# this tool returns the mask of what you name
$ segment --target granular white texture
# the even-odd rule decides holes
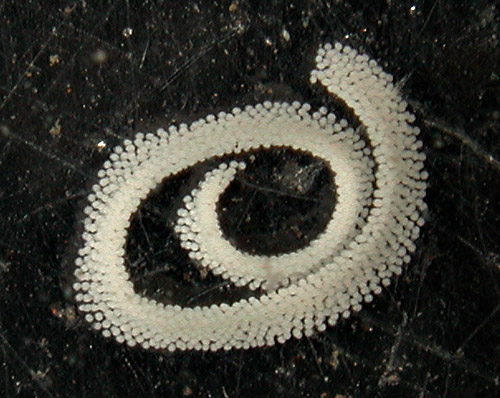
[[[188,126],[184,124],[148,134],[138,133],[133,141],[127,140],[113,152],[98,174],[99,179],[88,198],[82,248],[76,261],[74,289],[79,308],[93,328],[121,343],[146,348],[177,350],[211,350],[265,346],[325,330],[327,324],[334,325],[339,316],[348,317],[351,311],[359,311],[363,301],[370,302],[410,258],[423,221],[421,214],[426,207],[424,201],[427,173],[423,171],[425,155],[419,151],[422,145],[417,138],[419,130],[410,124],[415,120],[392,82],[392,76],[384,72],[375,61],[349,47],[338,44],[320,47],[316,60],[316,69],[311,72],[311,83],[319,82],[328,92],[351,108],[366,131],[362,137],[344,120],[336,121],[336,117],[324,107],[313,113],[309,104],[269,102],[208,116]],[[196,189],[184,198],[175,229],[180,238],[181,246],[198,265],[240,286],[263,289],[264,295],[227,304],[191,308],[163,304],[136,293],[124,263],[125,245],[131,218],[147,195],[164,179],[207,159],[261,148],[284,147],[305,152],[322,159],[335,176],[336,192],[334,212],[323,232],[300,250],[275,256],[253,255],[240,251],[228,242],[221,232],[216,209],[217,200],[238,173],[244,173],[245,163],[238,161],[225,162],[206,174]]]

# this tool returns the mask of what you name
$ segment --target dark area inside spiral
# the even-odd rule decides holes
[[[335,192],[334,177],[326,163],[308,153],[284,147],[255,151],[245,159],[247,167],[227,188],[220,197],[217,205],[220,227],[225,237],[239,250],[255,255],[277,255],[296,251],[306,246],[322,232],[331,218],[335,203]]]

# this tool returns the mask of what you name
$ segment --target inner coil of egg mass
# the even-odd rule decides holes
[[[327,324],[334,325],[340,315],[348,317],[351,311],[359,311],[363,301],[370,302],[411,257],[423,218],[426,173],[423,169],[424,155],[419,151],[418,128],[411,126],[414,119],[392,83],[392,77],[383,71],[376,62],[339,43],[320,48],[316,60],[316,69],[311,72],[311,83],[319,82],[328,93],[338,98],[351,108],[366,130],[369,147],[344,120],[339,121],[323,107],[313,112],[308,104],[269,102],[208,116],[190,125],[160,129],[156,133],[140,134],[115,149],[98,174],[100,179],[89,196],[82,247],[76,260],[75,282],[76,300],[87,321],[104,335],[133,346],[168,350],[185,349],[210,350],[264,346],[324,330]],[[225,161],[208,173],[194,190],[184,198],[175,227],[182,246],[199,265],[239,286],[262,288],[265,294],[232,303],[191,308],[164,304],[136,293],[125,265],[125,245],[131,218],[147,195],[164,180],[204,160],[253,150],[261,147],[284,147],[307,152],[323,160],[335,175],[336,195],[335,209],[325,229],[306,246],[294,252],[270,256],[245,253],[231,245],[221,232],[216,209],[217,200],[238,172],[244,172],[245,164],[240,161]]]
[[[234,247],[222,233],[215,204],[222,193],[235,176],[237,170],[246,167],[243,162],[222,163],[217,169],[206,173],[205,179],[191,194],[184,197],[184,207],[179,209],[176,230],[180,237],[182,247],[190,252],[190,257],[216,274],[230,280],[237,286],[249,286],[252,290],[260,287],[265,290],[270,291],[297,281],[329,261],[345,248],[365,222],[363,209],[370,207],[373,175],[370,165],[372,161],[359,136],[350,128],[335,134],[329,129],[324,130],[325,135],[318,135],[315,131],[319,126],[302,126],[298,123],[287,138],[279,140],[294,142],[294,148],[311,151],[322,158],[335,173],[336,191],[336,200],[335,209],[325,229],[305,247],[290,253],[275,255],[251,255]],[[326,114],[326,109],[322,108],[315,116],[318,120],[322,118],[331,120],[330,128],[335,125],[333,114]],[[289,106],[293,109],[300,109],[300,103],[295,103]],[[270,125],[271,130],[280,129],[280,125]],[[279,104],[278,107],[288,107],[288,104]],[[273,105],[266,103],[267,107],[272,110]],[[315,136],[312,144],[310,136]]]

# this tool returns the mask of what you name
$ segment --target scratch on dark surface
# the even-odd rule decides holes
[[[45,203],[39,206],[30,212],[25,214],[19,221],[20,222],[24,221],[32,216],[44,211],[48,210],[52,210],[58,206],[67,202],[76,199],[83,198],[89,193],[85,191],[80,191],[80,192],[70,195],[54,200]]]
[[[13,87],[10,90],[0,105],[0,112],[10,100],[10,99],[24,80],[30,70],[34,68],[35,63],[40,57],[44,52],[46,48],[57,33],[57,28],[53,28],[48,38],[40,45],[40,49],[32,59],[25,70],[17,80]],[[59,23],[62,24],[62,21]]]
[[[463,349],[470,340],[485,326],[494,318],[499,311],[500,309],[500,301],[496,306],[490,313],[490,314],[486,316],[480,324],[467,336],[459,347],[456,351],[459,355],[463,351]]]
[[[54,161],[69,169],[73,170],[79,174],[87,178],[90,178],[90,175],[81,170],[73,164],[60,156],[54,154],[30,141],[23,138],[17,134],[12,133],[6,126],[0,126],[0,132],[5,136],[3,137],[9,138],[21,143],[42,155],[42,156]]]
[[[20,367],[24,372],[38,387],[41,390],[50,397],[54,398],[59,395],[54,395],[42,384],[41,380],[37,376],[37,372],[30,367],[28,365],[13,347],[9,343],[0,330],[0,341],[4,353],[14,359],[20,366]],[[8,377],[5,378],[8,380]],[[6,353],[9,352],[10,354]]]
[[[402,320],[396,331],[395,335],[394,342],[391,347],[389,359],[387,361],[384,373],[380,377],[378,383],[379,386],[384,386],[388,384],[392,384],[393,377],[397,377],[397,366],[395,366],[397,359],[397,355],[399,347],[401,343],[403,334],[408,322],[408,317],[406,313],[402,313]]]
[[[449,127],[443,121],[431,120],[427,119],[423,121],[427,127],[435,128],[444,133],[457,139],[469,149],[473,153],[479,158],[491,165],[496,171],[500,172],[500,161],[494,157],[491,153],[489,153],[484,149],[475,141],[465,133],[462,129]]]
[[[471,373],[493,384],[497,385],[499,381],[499,376],[467,360],[457,353],[452,353],[437,345],[432,345],[424,342],[423,338],[412,333],[412,332],[408,330],[406,331],[401,331],[400,336],[401,336],[400,340],[420,349],[424,352],[429,352],[447,362],[451,363],[456,367]],[[386,333],[394,335],[393,331],[387,328],[387,326],[374,318],[366,314],[360,313],[360,317],[366,322],[375,326]]]
[[[231,39],[236,36],[239,32],[238,28],[232,28],[230,32],[220,37],[218,37],[209,43],[201,47],[195,54],[188,58],[177,68],[167,77],[165,83],[161,86],[159,90],[163,91],[167,88],[186,70],[214,48]]]

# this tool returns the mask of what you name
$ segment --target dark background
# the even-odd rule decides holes
[[[497,397],[500,390],[500,228],[500,171],[498,10],[493,1],[305,1],[275,2],[85,1],[2,2],[0,8],[0,397],[132,397],[141,396],[232,397]],[[307,83],[315,52],[319,44],[339,39],[375,57],[387,71],[393,73],[417,117],[428,158],[429,181],[427,222],[412,262],[372,304],[322,334],[263,349],[211,353],[185,352],[163,354],[128,348],[95,334],[81,321],[68,289],[67,276],[76,243],[78,213],[100,166],[115,145],[140,130],[193,119],[215,111],[267,99],[296,99],[317,105],[328,102],[324,94]],[[179,250],[169,246],[170,256],[182,256]]]

